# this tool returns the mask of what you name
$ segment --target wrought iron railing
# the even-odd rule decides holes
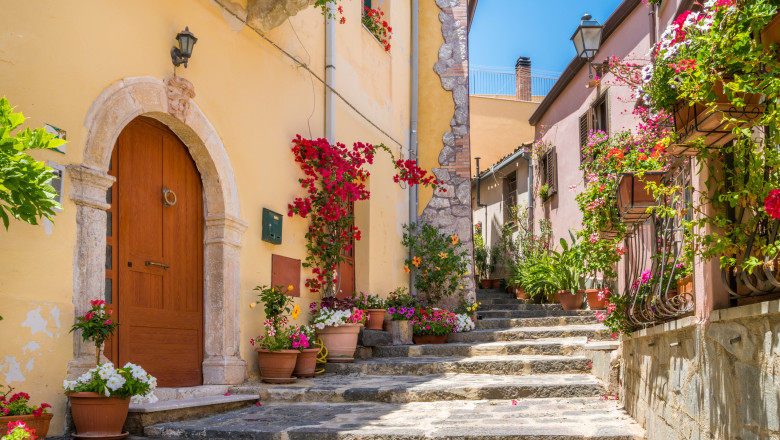
[[[547,95],[557,80],[560,74],[537,71],[532,71],[526,74],[509,71],[491,70],[473,68],[469,70],[469,91],[471,95],[481,95],[494,96],[508,99],[531,102],[539,102]]]
[[[723,284],[731,297],[737,299],[780,293],[780,262],[777,258],[765,257],[764,264],[750,272],[741,268],[741,262],[753,255],[756,242],[763,241],[770,243],[774,243],[778,237],[778,230],[780,226],[780,220],[775,220],[771,222],[758,222],[752,232],[744,254],[737,261],[737,265],[722,269],[721,277]],[[738,257],[735,253],[734,258]]]
[[[673,208],[679,215],[658,217],[653,215],[642,222],[634,224],[626,239],[628,254],[624,261],[625,279],[624,291],[627,296],[627,317],[635,327],[644,327],[675,319],[693,311],[695,302],[693,288],[687,288],[683,291],[678,290],[676,280],[683,272],[682,259],[685,242],[683,219],[690,219],[691,211],[687,209],[691,199],[690,193],[691,165],[687,160],[667,174],[666,182],[682,189],[683,193],[678,197],[664,198],[658,202],[668,208]]]

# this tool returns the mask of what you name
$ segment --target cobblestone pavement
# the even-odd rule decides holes
[[[251,382],[230,388],[230,393],[260,395],[261,405],[187,421],[161,423],[145,427],[145,435],[153,438],[208,439],[237,438],[292,440],[396,440],[437,438],[444,439],[526,439],[531,440],[580,439],[643,440],[646,434],[614,400],[604,400],[605,386],[591,373],[590,349],[602,340],[611,340],[605,328],[596,322],[592,311],[565,312],[557,305],[538,305],[515,299],[502,292],[479,290],[476,297],[484,304],[477,331],[451,335],[449,343],[440,345],[374,347],[372,358],[349,364],[327,364],[326,374],[287,385],[273,385]]]

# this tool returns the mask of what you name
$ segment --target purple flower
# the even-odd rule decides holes
[[[396,314],[397,312],[397,310],[393,307],[392,307],[388,309],[388,313],[391,314]]]

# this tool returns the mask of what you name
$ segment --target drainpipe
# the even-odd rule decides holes
[[[410,135],[409,154],[410,158],[419,164],[418,155],[418,105],[419,83],[418,73],[419,51],[419,0],[412,0],[411,5],[411,94],[410,129]],[[415,185],[409,187],[409,206],[408,223],[410,224],[418,222],[418,215],[419,187]],[[410,278],[409,292],[412,294],[418,294],[414,285],[414,277],[413,274]],[[409,248],[409,257],[414,258],[413,251]]]
[[[477,207],[486,207],[487,205],[481,203],[480,184],[481,180],[480,175],[480,168],[479,163],[481,158],[479,157],[475,157],[476,165],[476,181],[477,203]]]
[[[325,82],[327,86],[325,92],[325,137],[331,144],[335,143],[335,97],[333,91],[335,84],[335,67],[334,63],[335,49],[335,4],[329,1],[327,6],[329,10],[328,17],[326,17],[325,40]]]

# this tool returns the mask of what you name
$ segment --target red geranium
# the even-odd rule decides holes
[[[771,217],[775,219],[780,219],[780,189],[775,189],[770,191],[768,196],[764,200],[765,207],[767,214]]]

